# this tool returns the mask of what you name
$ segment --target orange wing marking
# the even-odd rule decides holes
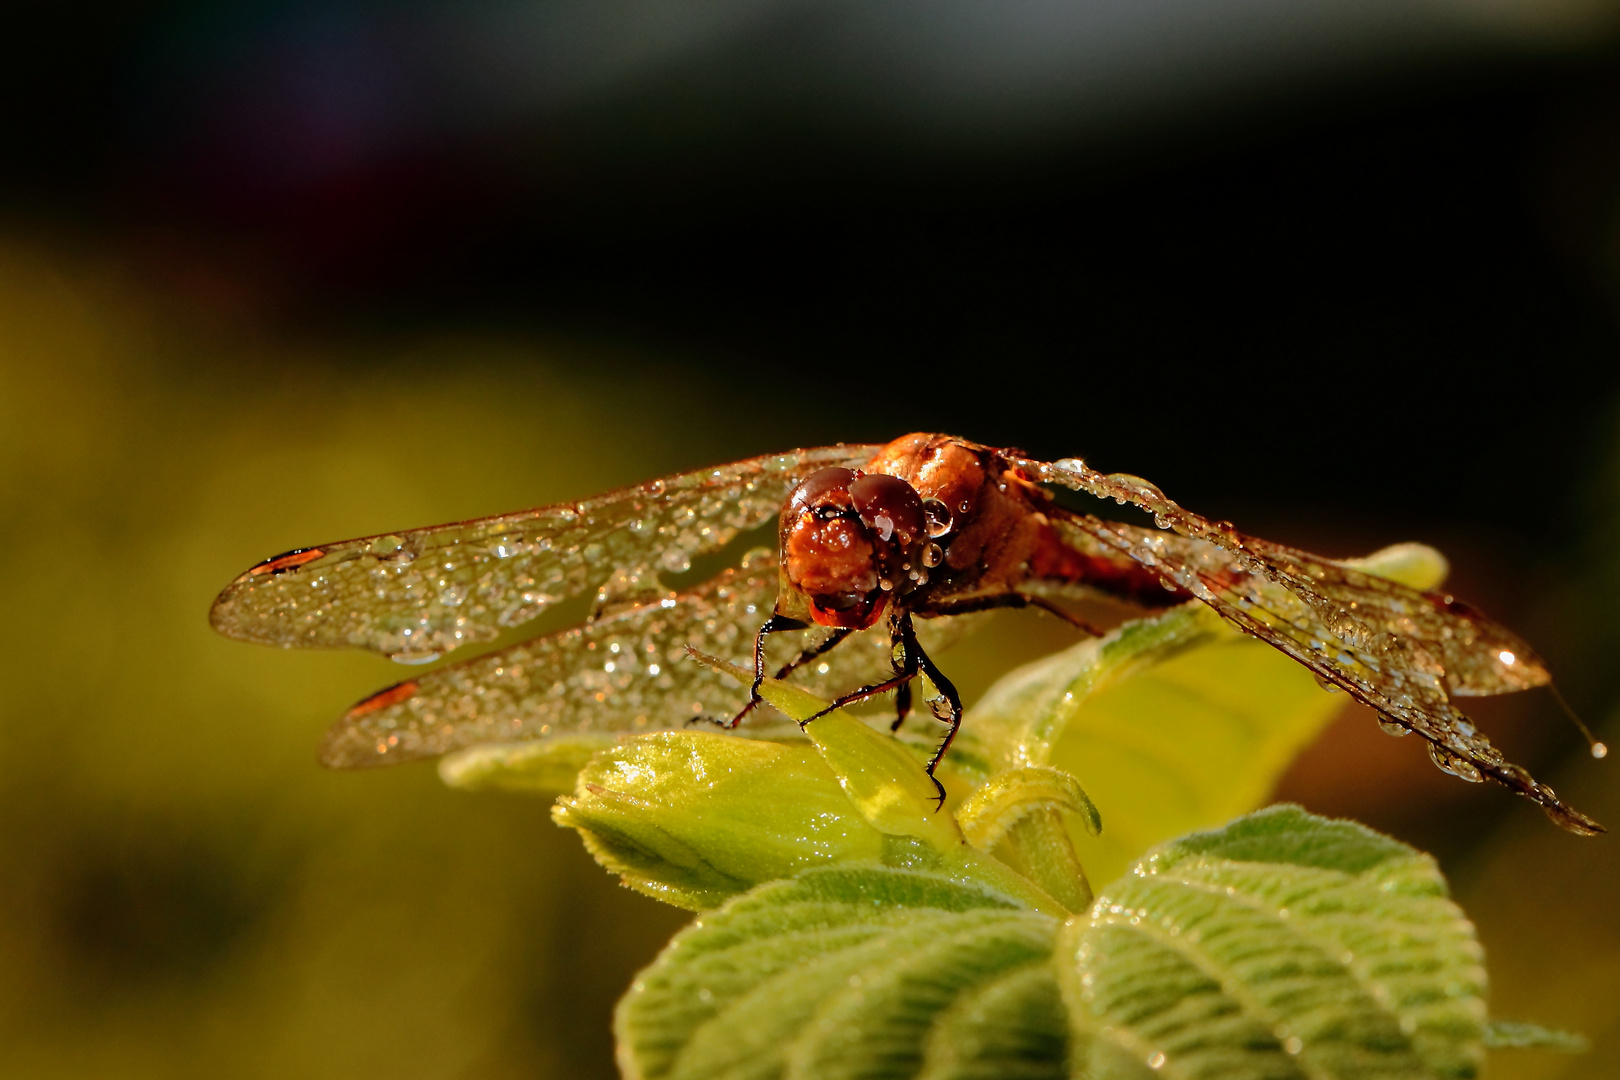
[[[380,691],[362,700],[348,710],[344,716],[344,721],[351,721],[405,701],[414,696],[419,688],[419,682],[415,680],[407,680]]]
[[[292,551],[268,560],[248,570],[250,576],[269,574],[274,575],[302,566],[324,556],[326,552],[320,548],[311,548]]]

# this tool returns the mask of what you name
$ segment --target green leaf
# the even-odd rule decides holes
[[[1101,826],[1099,815],[1079,783],[1067,772],[1044,767],[1007,770],[989,778],[961,803],[956,813],[964,836],[976,849],[993,853],[997,858],[1048,893],[1071,912],[1085,910],[1093,900],[1091,889],[1063,820],[1065,813],[1077,816],[1088,833],[1096,836]]]
[[[1017,821],[1038,807],[1044,806],[1078,815],[1086,832],[1095,836],[1101,829],[1100,817],[1094,805],[1073,776],[1060,770],[1042,767],[1009,770],[994,775],[964,800],[956,813],[966,839],[982,850],[990,850],[1002,841]]]
[[[1078,1033],[1089,1040],[1093,1072],[1114,1075],[1144,1066],[1165,1077],[1470,1077],[1477,1074],[1483,1056],[1485,971],[1472,926],[1447,896],[1445,883],[1431,858],[1358,825],[1314,817],[1296,807],[1273,807],[1216,830],[1163,845],[1105,891],[1087,916],[1066,923],[1058,945],[1058,975]]]
[[[804,730],[832,770],[849,799],[873,826],[888,835],[912,836],[944,853],[965,843],[954,816],[941,811],[933,781],[906,746],[894,738],[874,731],[857,718],[838,711],[808,723]]]
[[[935,783],[920,765],[916,753],[900,740],[879,734],[862,721],[841,710],[828,713],[832,705],[796,685],[767,677],[757,687],[762,698],[793,720],[801,722],[804,734],[817,748],[849,798],[873,826],[887,834],[914,837],[943,852],[964,842],[954,817],[940,814]],[[696,661],[736,679],[741,685],[753,685],[752,671],[688,647],[688,654]]]
[[[554,736],[543,741],[478,745],[444,756],[438,766],[439,775],[447,785],[468,790],[499,790],[552,794],[566,792],[574,788],[579,774],[597,753],[615,745],[620,740],[617,734],[575,734]]]
[[[621,1070],[631,1078],[724,1078],[785,1076],[911,1076],[921,1060],[930,1020],[962,991],[1005,970],[1048,957],[1057,922],[989,889],[913,871],[849,866],[808,871],[795,880],[763,886],[692,923],[637,980],[615,1013]]]
[[[694,909],[712,907],[758,883],[784,878],[816,865],[883,858],[888,838],[866,821],[814,749],[699,732],[663,732],[626,740],[596,754],[579,775],[575,796],[559,799],[552,813],[558,824],[578,830],[594,856],[633,888],[673,904]]]
[[[925,1043],[923,1064],[917,1080],[1063,1080],[1067,1075],[1067,1017],[1052,965],[1043,961],[1008,970],[966,992],[939,1015]]]
[[[1001,891],[935,874],[872,865],[822,868],[757,888],[694,922],[641,975],[615,1014],[622,1071],[642,1080],[705,1080],[920,1077],[936,1080],[1085,1076],[1089,1080],[1166,1077],[1422,1080],[1475,1076],[1483,1056],[1483,972],[1480,949],[1430,858],[1362,827],[1281,806],[1158,848],[1101,896],[1091,910],[1062,924]]]
[[[1073,909],[1003,862],[968,845],[953,815],[943,812],[935,783],[922,765],[927,755],[841,711],[798,688],[770,678],[760,686],[762,696],[789,717],[806,722],[803,728],[845,795],[867,823],[886,837],[882,859],[887,866],[936,869],[958,879],[988,885],[1048,914],[1066,916]],[[746,684],[753,682],[749,670],[689,649],[693,658]],[[747,817],[745,802],[769,789],[758,785],[729,812],[734,816]],[[1071,878],[1084,879],[1065,839]],[[695,906],[710,906],[695,896],[670,901]],[[638,783],[645,784],[657,769],[638,771]],[[1089,902],[1089,890],[1071,891],[1071,899],[1081,896]],[[711,901],[719,894],[711,890],[702,899]],[[771,807],[761,807],[762,814],[773,814]]]
[[[780,744],[699,732],[662,732],[624,740],[598,752],[579,775],[575,795],[557,800],[552,816],[559,825],[576,829],[594,858],[632,888],[676,906],[702,911],[760,883],[790,877],[812,866],[879,861],[887,866],[928,869],[968,884],[990,888],[1051,915],[1065,916],[1070,910],[1002,862],[969,846],[960,836],[953,817],[928,800],[912,798],[929,783],[921,765],[893,742],[854,720],[835,714],[812,724],[825,725],[842,751],[823,758],[824,747]],[[897,762],[916,777],[893,777]],[[878,752],[863,758],[862,748]]]
[[[975,748],[988,756],[992,771],[1050,765],[1077,776],[1108,824],[1101,837],[1087,837],[1070,822],[1077,854],[1094,880],[1109,880],[1154,844],[1189,831],[1211,827],[1262,805],[1293,758],[1337,713],[1347,698],[1323,690],[1303,667],[1272,648],[1237,632],[1202,604],[1190,604],[1151,618],[1128,623],[1102,639],[1089,640],[1019,669],[998,682],[969,713]],[[1420,587],[1433,587],[1445,574],[1445,561],[1431,548],[1405,543],[1352,563],[1366,570]]]

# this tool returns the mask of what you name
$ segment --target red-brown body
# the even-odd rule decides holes
[[[915,432],[885,445],[860,468],[830,467],[807,476],[792,490],[779,519],[780,585],[776,607],[756,636],[754,682],[749,703],[731,722],[735,725],[756,703],[765,676],[764,643],[769,634],[819,624],[835,632],[777,673],[779,677],[839,644],[849,632],[870,628],[887,617],[895,654],[894,677],[853,691],[834,703],[833,709],[891,690],[895,691],[899,726],[910,710],[912,678],[925,673],[942,695],[936,715],[951,726],[929,765],[930,774],[960,726],[962,707],[956,690],[919,646],[911,621],[1005,607],[1039,606],[1076,622],[1073,616],[1020,587],[1044,581],[1089,585],[1122,600],[1158,607],[1183,601],[1187,595],[1130,557],[1101,547],[1085,552],[1057,534],[1046,512],[1054,505],[1050,496],[1000,450],[948,436]]]
[[[1161,576],[1117,552],[1083,553],[1059,538],[1046,514],[1053,499],[996,449],[949,436],[915,432],[889,443],[860,470],[825,470],[806,479],[784,507],[780,525],[782,587],[775,612],[786,618],[846,629],[865,629],[895,609],[926,618],[995,606],[1022,606],[1031,601],[1018,592],[1020,585],[1042,580],[1087,584],[1118,599],[1144,606],[1161,607],[1187,599],[1183,593],[1165,590]],[[913,491],[924,516],[924,537],[911,536],[903,527],[890,538],[868,525],[836,474],[894,476]]]

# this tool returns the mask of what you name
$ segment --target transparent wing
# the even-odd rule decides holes
[[[1495,694],[1546,684],[1550,678],[1544,663],[1519,637],[1445,594],[1422,592],[1309,553],[1241,534],[1228,523],[1215,523],[1181,508],[1150,484],[1132,476],[1099,474],[1073,459],[1053,463],[1017,462],[1040,479],[1142,507],[1155,516],[1164,533],[1066,512],[1053,518],[1060,532],[1113,546],[1215,609],[1223,618],[1302,663],[1324,683],[1339,687],[1379,712],[1387,731],[1416,732],[1428,741],[1437,766],[1468,781],[1490,778],[1539,803],[1556,823],[1578,834],[1604,831],[1596,822],[1563,803],[1552,790],[1503,757],[1451,701],[1449,696]]]
[[[446,667],[379,692],[354,706],[328,733],[320,757],[329,767],[358,768],[415,760],[482,743],[530,740],[563,733],[647,731],[678,728],[699,717],[728,719],[744,705],[747,692],[731,680],[688,658],[687,647],[750,664],[755,633],[774,607],[778,573],[775,555],[760,553],[702,585],[645,605],[621,610],[590,623]],[[883,626],[853,636],[793,675],[793,681],[827,698],[889,676],[891,649]],[[975,621],[966,616],[926,621],[919,629],[926,649],[941,648]],[[811,633],[779,633],[769,638],[767,656],[773,670],[816,640]],[[739,734],[781,734],[786,720],[766,707],[744,722]]]
[[[768,521],[778,513],[791,488],[807,474],[828,466],[862,464],[878,449],[872,446],[833,446],[766,456],[676,475],[589,499],[475,520],[320,545],[267,560],[238,577],[217,597],[210,615],[215,628],[232,637],[285,647],[359,647],[404,660],[425,661],[466,643],[491,640],[500,630],[532,619],[555,602],[597,587],[596,612],[636,606],[666,594],[656,574],[686,570],[694,556],[720,549],[738,533]]]

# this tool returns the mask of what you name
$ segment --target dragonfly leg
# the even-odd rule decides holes
[[[916,671],[896,675],[890,679],[858,689],[840,697],[823,709],[799,722],[801,728],[837,710],[869,699],[878,695],[906,685],[915,677]]]
[[[926,674],[945,698],[949,708],[949,718],[939,718],[950,725],[950,730],[927,764],[926,770],[937,791],[937,808],[942,807],[946,797],[945,789],[934,775],[935,769],[954,738],[961,722],[962,710],[959,694],[922,650],[916,639],[910,615],[906,613],[895,619],[894,632],[902,656],[900,668],[892,679],[865,687],[842,696],[826,708],[799,723],[801,727],[836,710],[891,690],[909,689],[909,685],[919,672]]]
[[[891,650],[898,650],[898,657],[890,656],[895,675],[907,674],[913,677],[919,669],[915,660],[905,643],[905,639],[898,627],[898,615],[891,616],[890,632],[891,636]],[[891,733],[898,733],[909,715],[912,705],[912,683],[909,681],[896,688],[896,718],[891,726]]]
[[[799,667],[825,654],[844,640],[853,632],[850,628],[839,628],[817,645],[805,649],[793,660],[779,668],[773,677],[777,679],[785,678]]]
[[[773,614],[760,628],[757,634],[754,649],[754,678],[750,687],[749,698],[744,707],[728,721],[719,722],[720,726],[727,730],[735,729],[756,706],[762,703],[760,689],[766,676],[764,655],[765,641],[771,633],[805,628],[806,624],[799,620]],[[804,653],[783,671],[785,672],[813,657]],[[824,643],[815,656],[831,648],[832,644]],[[843,640],[837,635],[833,636],[838,640]],[[781,678],[783,673],[778,673],[777,677]]]
[[[896,718],[891,725],[891,732],[897,734],[909,715],[912,704],[912,695],[911,684],[908,680],[896,689]]]
[[[1090,636],[1103,637],[1103,631],[1056,604],[1044,598],[1014,591],[997,595],[972,598],[962,601],[938,605],[929,611],[929,615],[956,615],[998,609],[1018,609],[1034,607],[1054,615]]]
[[[945,797],[945,790],[933,773],[949,748],[961,726],[963,711],[958,691],[921,648],[915,637],[915,632],[908,614],[900,624],[899,629],[902,635],[902,644],[910,660],[933,684],[946,701],[949,711],[948,718],[938,718],[949,724],[949,729],[927,764],[926,771],[938,790],[938,805],[942,807]]]
[[[910,684],[920,670],[914,656],[913,650],[906,647],[905,641],[915,642],[914,634],[910,632],[909,616],[898,616],[890,623],[895,645],[901,652],[901,657],[894,665],[894,677],[879,683],[870,685],[843,695],[823,710],[800,722],[801,729],[812,721],[843,707],[863,701],[893,689],[897,694],[897,703],[904,707],[891,730],[897,730],[910,707]],[[901,619],[905,620],[905,630],[901,629]]]

